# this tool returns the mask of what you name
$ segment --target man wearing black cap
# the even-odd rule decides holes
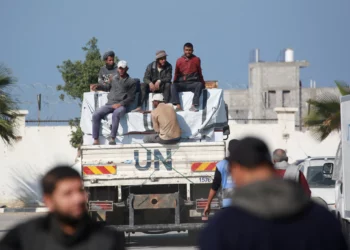
[[[309,197],[298,183],[277,178],[267,145],[257,138],[248,137],[241,140],[236,148],[230,154],[229,159],[232,177],[236,185],[235,191],[232,197],[232,206],[216,214],[203,231],[200,240],[200,249],[204,250],[208,249],[238,249],[243,250],[247,249],[266,250],[314,250],[343,250],[348,249],[340,224],[334,216],[325,208],[311,201]]]
[[[103,60],[105,61],[105,65],[102,67],[101,68],[99,72],[98,81],[99,84],[106,84],[111,82],[111,80],[114,76],[118,74],[117,70],[117,66],[115,63],[115,53],[112,51],[107,51],[103,56]]]
[[[142,106],[147,102],[148,98],[150,92],[155,93],[162,93],[164,97],[164,102],[167,103],[170,101],[170,93],[172,73],[172,66],[167,60],[167,55],[164,50],[160,50],[156,52],[155,60],[147,66],[144,77],[144,82],[141,86],[141,92],[138,99],[138,107],[132,112],[142,112]]]

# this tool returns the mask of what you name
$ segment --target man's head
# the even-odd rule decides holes
[[[233,178],[237,186],[243,186],[260,180],[264,180],[270,178],[274,175],[274,169],[269,150],[266,144],[262,140],[252,137],[247,137],[239,141],[238,145],[231,150],[229,158],[230,165],[232,178]]]
[[[193,54],[194,50],[193,45],[192,43],[187,43],[185,44],[184,45],[184,55],[188,58],[190,58]]]
[[[103,58],[104,62],[105,60],[106,66],[108,69],[112,69],[114,65],[114,63],[115,53],[112,51],[106,51],[108,52],[104,53]]]
[[[164,102],[164,98],[163,94],[157,93],[158,94],[154,94],[152,98],[153,107],[156,108],[158,107],[159,103],[160,103]]]
[[[164,50],[160,50],[156,52],[156,60],[158,64],[158,66],[163,67],[164,67],[165,64],[167,60],[167,55],[165,51]]]
[[[281,149],[276,149],[273,153],[273,161],[274,163],[281,162],[285,161],[288,162],[288,158],[285,150]]]
[[[239,144],[239,140],[235,139],[232,139],[231,141],[230,139],[227,150],[229,153],[229,155],[231,151],[232,153]],[[229,157],[226,157],[228,158],[224,158],[227,160],[229,160]]]
[[[57,216],[60,221],[64,223],[73,225],[79,222],[87,212],[87,195],[84,190],[82,181],[81,177],[77,171],[72,168],[68,166],[58,166],[48,172],[43,178],[41,182],[43,191],[44,198],[44,202],[51,212]]]
[[[128,65],[126,61],[124,60],[120,60],[122,61],[119,61],[117,65],[118,69],[118,72],[121,77],[125,76],[127,73],[128,69]]]

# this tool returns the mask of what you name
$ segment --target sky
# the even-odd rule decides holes
[[[208,80],[218,80],[220,87],[225,89],[246,87],[248,82],[248,72],[249,54],[254,48],[259,48],[262,61],[276,61],[284,48],[292,48],[295,52],[295,60],[308,60],[311,66],[301,71],[301,79],[304,86],[309,86],[310,79],[316,80],[317,86],[334,86],[334,80],[342,80],[350,83],[350,28],[350,0],[296,0],[292,1],[280,0],[176,0],[172,1],[148,0],[129,0],[125,1],[111,0],[61,0],[57,1],[39,0],[0,0],[0,7],[0,63],[6,64],[12,71],[17,80],[16,86],[9,90],[14,97],[19,100],[21,109],[29,110],[28,119],[37,119],[36,95],[41,93],[43,101],[41,119],[68,119],[80,116],[78,102],[68,99],[64,102],[59,100],[56,85],[64,83],[56,67],[66,59],[77,60],[84,60],[84,53],[81,49],[92,37],[96,36],[101,53],[113,49],[118,57],[128,61],[132,77],[142,78],[147,64],[153,60],[156,50],[165,49],[169,55],[167,60],[174,65],[176,60],[182,53],[183,43],[190,42],[194,43],[195,54],[201,58],[204,78]]]

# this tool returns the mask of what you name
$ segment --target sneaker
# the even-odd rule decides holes
[[[198,112],[199,110],[197,107],[192,105],[192,106],[189,110],[193,112]]]
[[[93,145],[100,145],[100,143],[98,142],[93,142]]]
[[[116,145],[116,142],[112,140],[110,140],[109,143],[109,145]]]

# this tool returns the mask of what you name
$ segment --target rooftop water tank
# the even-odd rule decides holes
[[[285,62],[294,62],[294,53],[293,49],[288,48],[286,49],[285,50]]]

